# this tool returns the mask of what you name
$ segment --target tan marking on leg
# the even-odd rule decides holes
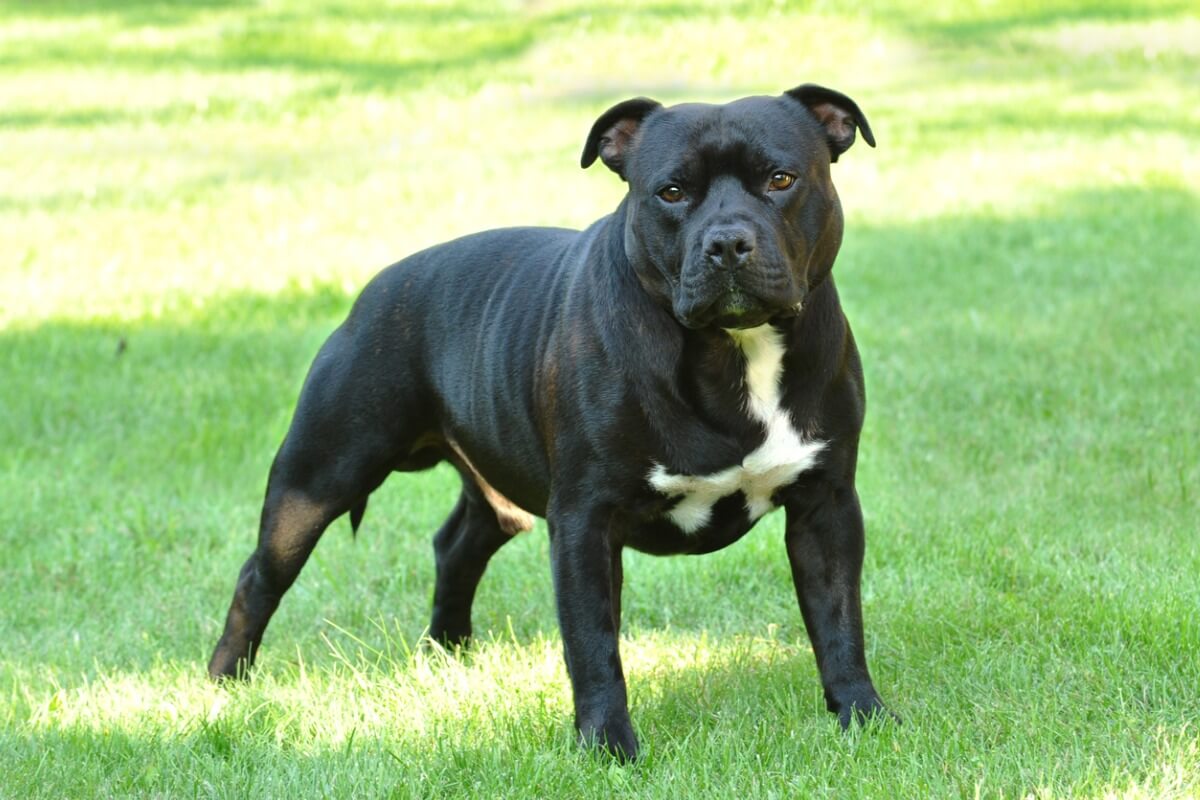
[[[298,552],[308,547],[308,541],[329,522],[324,516],[329,512],[326,507],[315,502],[302,491],[288,490],[276,505],[270,524],[267,550],[272,558],[284,560],[294,558]]]

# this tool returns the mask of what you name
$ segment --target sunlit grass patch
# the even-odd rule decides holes
[[[295,746],[336,747],[354,735],[423,738],[452,724],[486,738],[489,726],[508,727],[525,717],[567,720],[572,710],[558,637],[537,636],[526,642],[502,631],[480,640],[466,653],[448,653],[426,640],[408,641],[402,631],[379,619],[369,623],[362,638],[327,620],[319,640],[311,640],[312,660],[299,648],[292,654],[274,652],[247,682],[216,686],[186,664],[159,663],[145,671],[100,673],[77,686],[63,687],[56,678],[39,690],[32,674],[13,715],[32,730],[75,728],[101,733],[117,730],[184,734],[224,720],[233,727],[257,718],[256,729]],[[721,641],[704,633],[646,632],[624,638],[624,659],[634,683],[636,704],[651,708],[667,703],[677,712],[704,718],[717,712],[700,701],[715,688],[727,701],[737,700],[728,683],[753,684],[764,673],[798,668],[809,679],[815,675],[808,648],[766,637],[733,636]]]
[[[1126,54],[1152,61],[1162,58],[1180,57],[1189,58],[1200,57],[1200,19],[1193,17],[1181,19],[1125,22],[1093,21],[1060,24],[1049,29],[1033,32],[1028,37],[1033,41],[1058,47],[1066,56],[1117,56]]]

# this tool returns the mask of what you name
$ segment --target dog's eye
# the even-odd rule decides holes
[[[786,172],[778,171],[771,176],[768,186],[768,191],[783,191],[789,189],[795,182],[796,176]]]
[[[664,201],[668,203],[677,203],[685,199],[686,195],[678,185],[672,184],[664,187],[658,191],[657,196]]]

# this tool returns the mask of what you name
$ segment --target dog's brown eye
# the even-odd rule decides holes
[[[779,170],[772,175],[768,187],[768,191],[783,191],[789,189],[794,183],[797,178],[793,175]]]
[[[677,203],[683,200],[685,197],[683,190],[677,185],[672,184],[660,189],[657,194],[659,198],[668,203]]]

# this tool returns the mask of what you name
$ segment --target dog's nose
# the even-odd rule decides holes
[[[730,226],[711,229],[706,235],[704,240],[705,254],[716,264],[732,268],[743,266],[751,259],[756,245],[754,232],[747,228]]]

